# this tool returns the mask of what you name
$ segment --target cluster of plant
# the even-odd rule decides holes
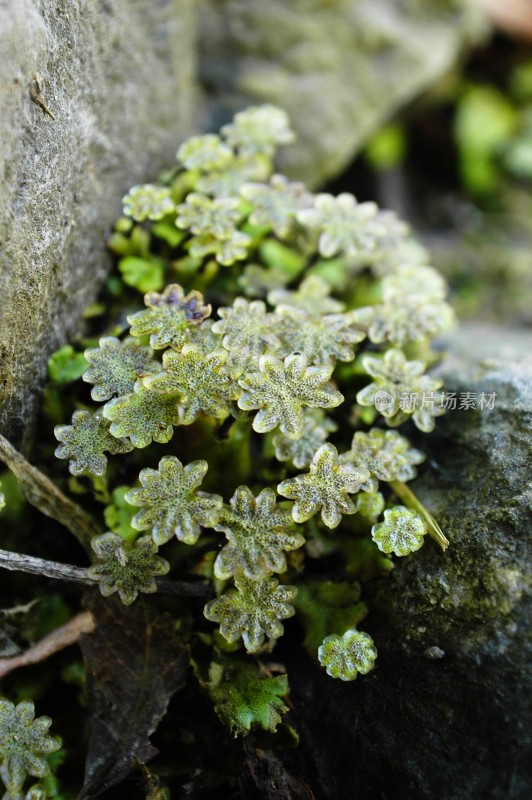
[[[274,149],[295,139],[284,111],[266,104],[241,112],[217,134],[195,136],[178,148],[178,165],[154,184],[133,187],[124,199],[124,216],[116,224],[109,246],[118,257],[118,273],[107,281],[107,306],[97,305],[89,311],[95,325],[106,326],[82,355],[69,346],[58,352],[49,363],[53,386],[46,397],[49,417],[59,416],[69,401],[76,404],[71,423],[56,425],[57,457],[69,460],[72,490],[90,492],[103,505],[108,532],[92,537],[92,561],[86,573],[106,597],[116,592],[126,606],[155,591],[165,574],[209,579],[214,595],[199,614],[192,603],[181,613],[178,630],[190,649],[196,677],[212,698],[218,715],[236,735],[257,725],[273,733],[287,709],[288,678],[267,660],[288,619],[297,613],[305,633],[304,646],[332,677],[349,681],[372,670],[378,652],[372,638],[358,627],[366,612],[360,584],[392,568],[391,554],[402,557],[420,549],[428,532],[443,548],[448,543],[434,520],[407,486],[424,457],[396,428],[406,423],[428,433],[445,407],[440,381],[426,373],[434,361],[429,342],[453,320],[444,282],[403,223],[371,202],[358,202],[352,194],[317,194],[273,171]],[[90,389],[91,402],[75,379],[81,376]],[[0,751],[7,765],[9,754],[1,740]],[[141,310],[138,292],[145,293]]]
[[[44,716],[35,719],[35,708],[31,701],[23,701],[15,705],[5,699],[0,699],[0,777],[6,790],[2,800],[46,800],[53,792],[53,783],[48,756],[58,751],[61,745],[60,741],[48,733],[53,720]],[[44,779],[41,784],[35,784],[26,790],[23,788],[29,776]]]

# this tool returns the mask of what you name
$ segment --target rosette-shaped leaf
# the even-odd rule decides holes
[[[103,408],[103,414],[111,423],[109,431],[116,437],[128,437],[135,448],[143,448],[147,446],[154,440],[160,443],[167,443],[173,436],[173,426],[180,423],[178,404],[179,399],[176,394],[167,394],[157,393],[147,390],[139,380],[135,385],[134,392],[125,396],[112,399]]]
[[[128,316],[132,336],[143,336],[150,335],[150,344],[155,350],[170,346],[179,347],[186,341],[186,334],[187,326],[199,324],[211,314],[211,305],[205,305],[201,293],[192,290],[186,297],[181,286],[177,284],[169,284],[162,294],[150,292],[145,295],[144,300],[147,309]]]
[[[109,424],[99,412],[93,414],[84,410],[76,410],[72,418],[72,425],[59,425],[55,427],[54,432],[55,436],[61,444],[55,449],[55,455],[59,458],[70,458],[69,471],[74,475],[80,475],[86,471],[96,476],[100,476],[105,473],[107,465],[107,457],[103,454],[107,452],[113,455],[129,452],[132,448],[131,442],[124,438],[125,434],[111,432]]]
[[[183,347],[182,352],[166,351],[163,357],[163,370],[156,375],[146,378],[144,382],[150,393],[157,394],[178,393],[180,397],[179,404],[179,422],[186,425],[193,423],[200,412],[221,419],[229,414],[228,401],[236,400],[241,392],[239,387],[224,370],[228,352],[224,350],[218,350],[205,354],[196,345],[188,344]]]
[[[326,637],[318,650],[318,659],[329,675],[334,678],[338,678],[344,681],[353,681],[359,674],[366,674],[373,668],[377,656],[377,652],[372,639],[368,634],[350,628],[341,636],[334,634]]]
[[[123,200],[123,211],[125,215],[132,217],[136,221],[141,222],[148,219],[154,221],[161,219],[176,208],[169,189],[165,187],[149,184],[133,186]]]
[[[257,183],[245,183],[240,190],[240,194],[253,206],[253,210],[249,217],[251,223],[258,226],[270,226],[279,238],[286,238],[291,232],[294,226],[297,211],[312,205],[312,195],[308,193],[302,183],[290,182],[284,175],[272,175],[269,184]]]
[[[281,338],[281,356],[293,352],[303,353],[311,364],[329,364],[334,366],[336,360],[347,362],[353,360],[355,356],[354,346],[365,338],[365,334],[353,326],[349,314],[334,314],[322,316],[316,316],[298,308],[287,306],[278,306],[276,313],[279,318],[279,334]]]
[[[242,217],[239,199],[234,197],[212,198],[200,193],[190,193],[185,202],[177,207],[178,214],[176,224],[178,228],[190,230],[196,237],[190,242],[190,255],[195,258],[201,258],[212,253],[219,263],[227,266],[247,256],[247,248],[251,241],[251,237],[235,228]]]
[[[204,614],[208,620],[220,623],[220,632],[228,642],[236,642],[241,636],[248,653],[255,653],[260,649],[266,635],[271,639],[277,639],[285,632],[280,620],[294,616],[295,610],[291,603],[298,591],[294,586],[280,585],[276,578],[266,578],[256,582],[240,574],[235,577],[236,590],[231,590],[206,604]]]
[[[370,477],[363,486],[366,491],[373,492],[378,489],[378,480],[388,481],[399,480],[403,482],[413,479],[416,475],[415,465],[420,464],[425,458],[424,454],[411,446],[408,440],[395,431],[385,431],[376,427],[367,432],[356,432],[353,437],[351,449],[340,456],[341,463],[349,463],[357,467],[364,467],[369,471]]]
[[[341,522],[342,514],[353,514],[357,510],[349,495],[357,493],[370,474],[365,468],[356,468],[349,464],[340,464],[336,448],[328,442],[319,448],[311,461],[309,473],[284,480],[278,487],[278,492],[283,496],[296,501],[292,509],[292,515],[295,521],[301,523],[309,519],[321,509],[321,517],[326,527],[335,528]]]
[[[251,237],[240,231],[235,230],[228,238],[223,239],[217,238],[209,234],[202,234],[192,239],[190,246],[190,255],[194,258],[201,259],[210,254],[214,256],[217,262],[224,266],[230,266],[239,260],[245,259],[248,254],[248,248],[251,243]]]
[[[327,382],[331,378],[332,366],[309,367],[305,355],[291,354],[282,361],[274,356],[268,355],[260,356],[258,372],[251,372],[239,380],[240,385],[245,391],[237,403],[245,411],[259,409],[253,421],[253,428],[260,433],[265,433],[279,426],[282,433],[296,438],[302,435],[304,428],[304,407],[319,408],[332,408],[341,404],[344,398],[342,394]]]
[[[280,343],[275,331],[275,317],[271,314],[267,313],[265,304],[261,300],[249,302],[242,298],[237,298],[234,302],[232,307],[222,307],[217,312],[220,319],[214,323],[212,330],[223,337],[223,347],[231,352],[237,351],[241,356],[256,359],[267,350],[277,350]]]
[[[405,556],[420,549],[424,542],[424,537],[427,532],[427,525],[421,516],[413,510],[403,506],[395,506],[394,508],[385,510],[384,515],[384,521],[373,526],[372,531],[372,538],[383,553],[393,553],[398,556]]]
[[[227,144],[223,143],[220,137],[216,134],[207,134],[191,137],[180,146],[177,152],[177,159],[188,169],[196,169],[208,172],[221,169],[228,165],[233,157],[233,152]]]
[[[381,286],[383,299],[387,302],[397,299],[404,300],[408,298],[414,298],[428,302],[443,301],[447,293],[447,287],[444,279],[433,267],[416,264],[403,264],[393,272],[384,276]]]
[[[30,701],[23,701],[15,705],[6,699],[0,698],[0,770],[2,779],[8,791],[6,797],[15,796],[20,792],[27,776],[45,777],[50,771],[46,756],[60,748],[60,741],[47,733],[53,721],[47,716],[35,717],[34,704]]]
[[[28,790],[24,796],[24,800],[47,800],[47,793],[44,787],[38,784],[36,784]],[[9,794],[5,795],[3,800],[19,800],[19,796],[7,793]]]
[[[367,331],[368,337],[373,343],[381,343],[388,341],[396,345],[402,346],[409,342],[434,337],[450,327],[454,318],[453,311],[447,303],[439,301],[432,302],[416,295],[406,296],[396,296],[385,303],[373,306],[364,307],[354,310],[351,314],[353,322]]]
[[[245,735],[254,727],[259,727],[274,734],[284,714],[290,710],[283,699],[287,696],[289,691],[287,675],[270,676],[256,664],[236,660],[225,666],[214,661],[210,666],[208,690],[214,702],[215,710],[221,721],[230,729],[234,736]]]
[[[190,343],[195,345],[201,349],[205,354],[222,349],[222,337],[213,332],[214,320],[208,319],[197,326],[193,326],[188,329],[187,334]]]
[[[102,337],[99,342],[99,347],[85,350],[84,355],[90,366],[84,373],[82,377],[85,382],[94,384],[90,396],[97,401],[106,401],[114,395],[119,396],[129,394],[132,390],[137,379],[158,371],[161,366],[152,359],[153,351],[147,347],[141,347],[135,339],[128,338],[122,342],[114,337]]]
[[[318,246],[320,254],[327,259],[339,254],[344,254],[351,257],[360,257],[376,249],[380,238],[386,236],[386,224],[381,220],[378,208],[374,202],[358,203],[353,195],[348,193],[342,193],[336,197],[329,194],[318,194],[315,198],[313,208],[299,211],[296,218],[302,225],[316,231],[319,235]]]
[[[293,291],[277,287],[269,291],[267,298],[270,304],[276,306],[280,305],[297,307],[316,315],[321,314],[335,314],[343,311],[344,304],[330,296],[331,286],[318,275],[310,275],[301,282],[297,290]]]
[[[380,343],[387,341],[397,345],[401,345],[427,337],[432,337],[451,326],[454,318],[452,308],[444,302],[447,287],[442,277],[434,268],[415,264],[405,264],[384,277],[381,283],[383,304],[359,308],[352,312],[353,320],[367,331],[372,342]]]
[[[247,181],[265,181],[271,173],[271,166],[268,158],[260,154],[255,154],[242,157],[235,157],[222,169],[216,170],[203,175],[198,179],[196,187],[199,192],[221,198],[238,196],[240,188]]]
[[[244,267],[242,274],[238,278],[237,282],[247,296],[260,298],[265,297],[271,291],[283,288],[289,280],[289,275],[273,267],[264,267],[257,264],[249,264]]]
[[[106,598],[117,591],[123,605],[131,605],[140,593],[153,593],[157,591],[155,577],[167,574],[170,568],[167,561],[156,555],[158,548],[150,536],[142,536],[129,546],[118,534],[106,533],[92,538],[91,545],[99,561],[88,569],[88,575],[99,584],[101,594]]]
[[[250,107],[237,113],[231,123],[222,127],[221,132],[229,144],[237,150],[240,155],[251,155],[259,153],[269,156],[273,155],[277,145],[289,144],[295,140],[295,133],[291,130],[288,116],[285,111],[270,104],[265,104],[258,106]]]
[[[133,517],[131,524],[137,530],[150,530],[154,541],[158,546],[175,537],[186,544],[195,544],[201,532],[200,526],[212,527],[217,522],[223,502],[219,495],[198,491],[209,465],[204,461],[194,461],[184,467],[178,458],[171,456],[165,456],[160,460],[158,470],[148,468],[141,471],[139,478],[142,488],[134,488],[125,495],[127,502],[142,509]]]
[[[396,273],[399,265],[404,264],[418,265],[424,263],[428,260],[428,251],[417,241],[411,237],[409,227],[391,211],[379,211],[379,218],[385,233],[379,237],[376,246],[372,251],[362,254],[359,258],[349,259],[349,265],[354,269],[364,266],[370,266],[374,275],[380,278],[389,274]]]
[[[290,529],[291,515],[289,511],[278,508],[274,491],[264,488],[256,498],[247,486],[239,486],[230,501],[230,507],[224,506],[220,514],[219,521],[214,526],[215,530],[224,532],[228,541],[217,556],[214,566],[215,577],[226,579],[240,573],[253,580],[261,580],[273,572],[281,573],[287,570],[285,552],[295,550],[304,544],[304,537]]]
[[[281,433],[274,434],[273,441],[276,458],[280,461],[291,461],[296,468],[301,469],[307,466],[320,446],[327,441],[329,433],[337,430],[338,425],[320,409],[307,409],[305,414],[303,434],[296,440]]]
[[[189,230],[194,234],[207,234],[217,239],[227,240],[231,238],[242,215],[238,198],[222,198],[212,199],[205,195],[193,192],[188,194],[185,202],[177,206],[177,213],[176,226],[181,229]]]
[[[363,367],[376,380],[357,393],[357,402],[366,406],[374,405],[390,425],[399,425],[411,416],[417,427],[422,431],[429,432],[434,428],[434,418],[444,413],[441,401],[442,397],[435,394],[436,390],[441,389],[443,381],[423,375],[425,364],[419,360],[407,361],[403,351],[396,349],[389,349],[382,358],[367,355],[362,358]]]

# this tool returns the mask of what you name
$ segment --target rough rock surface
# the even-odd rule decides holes
[[[0,0],[0,297],[0,429],[18,439],[32,416],[44,376],[47,356],[74,331],[83,308],[92,300],[108,268],[105,243],[110,224],[120,212],[120,198],[132,183],[152,179],[162,167],[172,162],[177,144],[194,129],[193,108],[194,82],[193,0],[86,0],[81,3],[68,0]],[[43,100],[56,119],[49,116],[35,100],[38,89],[34,74],[40,75]]]
[[[289,767],[312,788],[317,800],[362,800],[408,798],[412,800],[524,800],[532,795],[531,726],[530,559],[532,488],[529,471],[532,461],[532,334],[474,325],[459,331],[452,340],[450,354],[441,368],[447,391],[497,393],[494,410],[449,412],[439,420],[435,432],[419,441],[430,460],[412,487],[440,522],[451,543],[445,555],[431,540],[414,556],[396,560],[396,570],[365,593],[372,611],[361,627],[372,634],[380,652],[374,672],[345,685],[301,664],[290,666],[295,722],[303,740]]]
[[[200,76],[207,91],[210,126],[215,129],[238,109],[258,100],[275,103],[288,111],[298,133],[298,144],[283,151],[279,162],[283,169],[315,186],[340,172],[370,135],[398,109],[427,87],[451,66],[468,36],[478,34],[478,5],[464,0],[431,0],[425,3],[414,0],[227,0],[208,0],[204,5],[200,28]]]

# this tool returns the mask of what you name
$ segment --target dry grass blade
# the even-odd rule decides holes
[[[0,436],[0,459],[9,467],[20,483],[29,502],[45,515],[54,519],[67,528],[78,540],[87,552],[91,554],[90,539],[101,532],[87,513],[58,489],[42,472],[27,462],[21,454],[4,437]]]

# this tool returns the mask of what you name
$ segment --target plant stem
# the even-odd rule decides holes
[[[407,507],[411,508],[419,513],[423,518],[427,524],[429,535],[439,544],[443,551],[448,547],[449,543],[435,519],[427,510],[409,487],[401,481],[395,480],[390,482],[390,486]]]
[[[214,597],[215,593],[211,584],[207,581],[192,581],[188,582],[182,581],[176,581],[160,578],[156,578],[157,589],[159,593],[183,597],[210,599]]]
[[[16,668],[39,663],[68,646],[77,642],[82,634],[92,633],[95,628],[94,618],[90,612],[86,611],[75,616],[64,625],[54,630],[34,645],[24,652],[11,658],[0,659],[0,679]]]
[[[13,571],[21,571],[67,581],[86,584],[93,584],[96,582],[88,576],[85,568],[62,564],[23,554],[15,553],[10,551],[0,550],[0,567]]]
[[[13,571],[20,571],[66,581],[91,585],[97,584],[97,580],[90,577],[86,568],[63,564],[9,551],[0,550],[0,567]],[[212,595],[212,589],[208,582],[200,581],[190,582],[176,581],[159,578],[156,580],[158,592],[176,596],[206,598]]]

